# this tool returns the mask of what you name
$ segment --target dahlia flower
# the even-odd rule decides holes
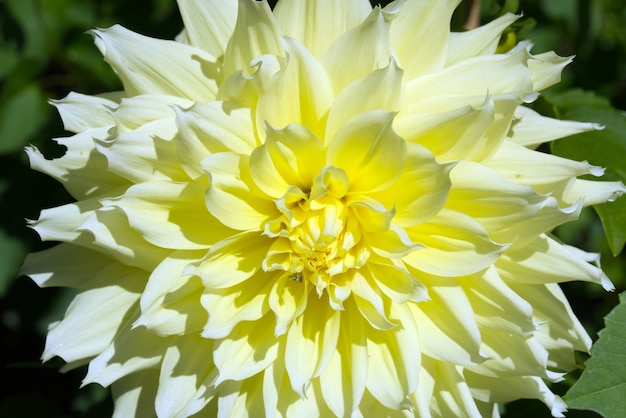
[[[63,358],[68,368],[89,365],[84,382],[112,387],[116,416],[206,417],[404,417],[498,416],[497,404],[520,398],[539,398],[557,418],[567,407],[547,386],[575,367],[574,350],[588,351],[591,341],[557,283],[575,280],[594,282],[612,289],[595,256],[561,242],[550,233],[558,225],[576,219],[583,207],[615,199],[626,190],[621,183],[585,181],[577,176],[601,176],[604,169],[536,151],[540,143],[598,128],[595,124],[549,119],[524,106],[537,98],[538,92],[558,82],[563,68],[570,61],[551,52],[533,55],[528,41],[502,53],[496,51],[501,32],[519,17],[509,13],[477,29],[450,34],[450,17],[460,0],[406,0],[373,9],[366,0],[281,0],[272,12],[266,0],[178,0],[185,28],[175,41],[152,39],[118,26],[91,31],[97,46],[123,83],[123,91],[96,96],[73,93],[53,103],[72,136],[56,140],[68,149],[62,157],[48,161],[34,146],[27,149],[32,167],[61,181],[77,202],[45,210],[30,224],[43,240],[62,243],[29,257],[22,270],[41,286],[65,286],[78,291],[63,319],[51,325],[42,359]]]

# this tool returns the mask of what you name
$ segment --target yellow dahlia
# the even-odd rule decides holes
[[[533,150],[543,142],[598,128],[592,124],[548,119],[523,106],[556,81],[569,60],[552,53],[532,55],[527,41],[504,53],[495,53],[500,35],[518,16],[508,14],[470,32],[450,33],[450,18],[459,0],[407,0],[372,9],[366,0],[281,0],[273,12],[264,0],[178,0],[185,29],[175,41],[148,38],[118,26],[92,31],[97,46],[123,82],[124,91],[92,97],[75,93],[54,102],[71,137],[56,140],[68,149],[63,157],[48,161],[34,147],[27,150],[33,168],[60,180],[77,202],[46,210],[31,225],[44,240],[62,243],[28,258],[22,270],[40,285],[74,287],[78,292],[62,320],[51,325],[43,358],[61,357],[69,368],[89,364],[85,381],[112,387],[116,416],[205,417],[418,417],[498,416],[497,403],[528,397],[542,400],[559,417],[566,406],[546,385],[574,367],[574,350],[587,350],[591,343],[557,283],[580,279],[611,288],[594,255],[561,243],[549,233],[554,227],[577,218],[582,207],[614,199],[626,190],[621,183],[579,180],[578,175],[602,175],[603,169]]]

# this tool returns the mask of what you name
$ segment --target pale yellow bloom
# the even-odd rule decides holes
[[[373,10],[366,0],[281,0],[272,13],[265,0],[178,0],[185,28],[176,41],[151,39],[117,26],[93,32],[98,47],[124,84],[124,91],[95,97],[73,93],[54,103],[72,137],[56,140],[68,149],[62,158],[47,161],[34,147],[27,150],[33,167],[61,181],[77,202],[46,210],[31,225],[43,239],[63,243],[28,258],[23,270],[41,286],[67,286],[78,291],[64,318],[51,326],[43,358],[64,358],[68,368],[89,364],[85,382],[112,386],[116,416],[206,417],[425,417],[498,416],[497,403],[528,397],[542,400],[559,417],[566,406],[546,385],[574,367],[574,350],[589,350],[590,340],[557,284],[577,279],[612,287],[593,255],[561,243],[549,233],[554,227],[577,218],[582,207],[614,199],[626,190],[621,183],[578,180],[578,175],[602,175],[603,169],[534,151],[542,143],[599,127],[592,124],[548,119],[523,106],[537,98],[537,92],[557,82],[568,60],[551,53],[532,55],[526,41],[504,54],[494,53],[502,31],[518,18],[509,14],[470,32],[450,33],[449,22],[458,0],[406,0]]]

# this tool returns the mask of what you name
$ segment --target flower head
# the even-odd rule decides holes
[[[100,96],[75,94],[54,102],[71,137],[56,140],[68,149],[63,157],[47,161],[34,147],[27,150],[33,167],[61,181],[77,202],[43,211],[31,225],[43,239],[62,243],[28,258],[23,270],[41,286],[66,286],[79,290],[63,319],[51,326],[43,358],[62,357],[71,368],[89,363],[86,381],[111,386],[119,416],[265,416],[270,417],[495,416],[498,403],[521,398],[539,398],[559,417],[566,406],[546,385],[574,366],[573,350],[587,350],[591,342],[557,284],[578,279],[612,287],[593,255],[561,243],[549,231],[577,217],[582,207],[614,199],[625,191],[622,183],[579,180],[578,175],[602,175],[602,169],[533,150],[543,142],[598,128],[592,124],[548,119],[525,107],[543,89],[557,82],[568,60],[551,53],[532,55],[527,41],[504,53],[495,53],[501,32],[518,18],[510,13],[469,32],[449,33],[449,22],[458,0],[409,0],[374,9],[365,0],[281,0],[273,12],[264,0],[178,0],[185,28],[176,41],[150,39],[117,26],[92,32],[99,49],[123,82],[124,91]]]

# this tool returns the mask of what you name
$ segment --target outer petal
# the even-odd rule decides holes
[[[187,40],[192,45],[206,51],[212,56],[218,58],[223,55],[228,41],[233,31],[237,15],[237,2],[232,0],[214,0],[210,1],[194,0],[177,0],[179,8],[185,27]]]
[[[450,66],[470,58],[477,56],[494,54],[503,31],[520,17],[511,13],[507,13],[486,24],[472,30],[464,32],[450,33],[449,38],[446,60],[446,66]]]
[[[291,123],[298,123],[304,125],[319,136],[323,135],[327,111],[330,107],[334,97],[331,85],[325,72],[316,59],[299,43],[290,39],[283,39],[287,54],[287,61],[282,70],[272,77],[265,91],[260,95],[257,107],[257,118],[260,127],[264,121],[277,128],[282,128]]]
[[[531,242],[520,248],[514,248],[504,253],[496,264],[502,278],[508,281],[531,284],[561,283],[571,281],[585,281],[599,283],[607,290],[614,290],[613,286],[599,266],[599,255],[586,253],[574,247],[564,245],[545,235],[541,235]],[[595,261],[597,265],[591,264],[587,261]]]
[[[406,142],[394,132],[391,125],[394,114],[382,111],[370,111],[359,115],[353,118],[342,127],[330,144],[328,150],[328,163],[343,169],[346,173],[350,181],[350,193],[366,193],[384,189],[393,183],[402,172],[406,159]]]
[[[542,116],[533,110],[523,106],[519,106],[515,111],[515,116],[516,120],[511,129],[510,139],[517,144],[533,148],[543,143],[584,132],[603,129],[601,125],[586,122],[564,121],[550,118]]]
[[[270,54],[284,56],[284,52],[279,37],[279,32],[274,17],[266,0],[258,1],[238,0],[238,13],[234,30],[224,53],[223,74],[224,78],[237,71],[241,70],[248,75],[252,74],[251,66],[252,60],[264,54]]]
[[[42,251],[28,255],[20,271],[20,275],[28,275],[39,287],[67,287],[82,290],[90,287],[90,278],[95,274],[112,263],[111,259],[92,250],[72,244],[61,243]],[[66,262],[70,258],[74,260],[70,263]]]
[[[105,127],[96,130],[88,131],[66,138],[60,138],[55,141],[68,148],[65,155],[56,159],[48,160],[34,147],[30,146],[25,148],[32,169],[47,174],[63,184],[70,194],[77,199],[83,199],[107,192],[111,190],[129,184],[127,180],[107,170],[107,161],[105,157],[95,150],[94,137],[107,137],[109,128]]]
[[[405,71],[407,79],[409,80],[429,72],[442,68],[446,55],[450,21],[453,11],[461,0],[441,0],[437,1],[406,1],[391,28],[391,39],[394,50],[399,57],[400,65]]]
[[[75,92],[71,92],[64,98],[60,100],[51,100],[50,103],[56,107],[62,119],[65,130],[75,133],[82,132],[86,130],[104,127],[111,127],[115,124],[108,110],[117,106],[116,102],[103,97],[83,95]]]
[[[216,385],[227,380],[241,381],[247,379],[263,370],[276,360],[280,340],[276,340],[273,335],[271,324],[272,319],[271,315],[266,315],[262,319],[252,322],[242,322],[235,327],[229,336],[215,341],[213,352],[214,360],[219,373]]]
[[[86,290],[78,294],[70,304],[63,320],[52,325],[49,331],[42,357],[45,362],[55,356],[59,356],[69,363],[74,361],[93,358],[105,350],[113,341],[127,320],[126,316],[134,311],[146,276],[145,272],[115,263],[101,270],[90,279],[90,290]]]
[[[299,40],[315,56],[319,58],[325,51],[338,37],[363,21],[371,11],[371,6],[369,2],[364,0],[280,0],[275,8],[274,12],[282,34]]]
[[[406,91],[408,108],[410,113],[447,111],[469,105],[477,106],[484,102],[486,95],[497,96],[504,93],[514,93],[522,99],[527,100],[536,98],[533,88],[531,77],[532,73],[528,66],[529,54],[525,49],[506,54],[481,56],[469,59],[435,73],[416,78],[407,83]]]
[[[295,319],[287,334],[285,354],[285,365],[293,390],[303,398],[312,378],[319,376],[327,367],[337,346],[338,337],[340,332],[340,313],[329,307],[327,303],[317,298],[311,298],[304,314]]]
[[[431,300],[418,303],[407,303],[414,317],[419,329],[421,351],[426,355],[439,360],[460,365],[476,364],[482,362],[484,358],[480,352],[480,332],[475,320],[472,308],[465,292],[453,279],[429,278],[417,272],[416,276],[427,285]],[[437,286],[430,283],[437,282]]]
[[[393,320],[398,322],[402,326],[391,332],[372,330],[368,332],[367,349],[369,361],[367,380],[367,389],[377,400],[385,406],[392,409],[408,409],[412,407],[408,396],[417,389],[421,358],[418,354],[421,348],[418,330],[418,322],[406,304],[400,305],[392,304],[390,315]]]
[[[170,345],[166,350],[161,365],[158,388],[155,401],[155,408],[159,417],[180,417],[185,416],[185,411],[193,400],[194,396],[204,382],[205,378],[215,371],[215,367],[207,354],[213,350],[213,341],[201,338],[197,335],[188,335],[177,340],[177,344]]]
[[[164,94],[186,98],[193,100],[207,101],[214,100],[217,92],[217,85],[215,80],[210,77],[215,65],[213,57],[201,50],[172,41],[159,40],[143,36],[132,32],[118,25],[106,29],[91,31],[95,38],[96,45],[123,82],[125,91],[130,96],[142,94]]]
[[[152,273],[145,288],[142,293],[140,302],[141,314],[134,323],[134,327],[143,326],[155,333],[162,336],[198,333],[207,317],[198,311],[198,304],[202,290],[202,284],[198,278],[186,276],[183,272],[188,264],[198,260],[204,255],[204,251],[178,251],[163,261]]]
[[[364,22],[344,34],[328,49],[321,59],[322,64],[328,74],[336,94],[353,81],[369,74],[375,70],[387,66],[392,55],[392,50],[389,41],[389,30],[394,14],[375,8]]]
[[[176,142],[180,163],[187,174],[195,180],[199,180],[204,173],[200,162],[207,156],[220,152],[234,152],[240,154],[249,154],[257,144],[249,109],[238,107],[234,104],[223,102],[211,102],[207,103],[195,103],[189,110],[175,107],[177,124],[179,133]]]
[[[497,171],[515,183],[534,186],[540,193],[546,193],[555,189],[554,185],[564,180],[568,180],[575,177],[590,174],[596,176],[600,176],[604,173],[604,169],[590,165],[587,161],[579,162],[545,153],[531,150],[509,141],[504,141],[497,151],[488,160],[483,162],[487,166]]]
[[[407,160],[403,173],[390,187],[372,194],[372,197],[389,207],[394,206],[396,211],[392,221],[403,227],[407,227],[419,224],[426,221],[439,212],[444,205],[451,186],[449,174],[454,164],[439,164],[432,153],[420,145],[413,143],[407,143]]]
[[[344,123],[358,114],[373,110],[384,110],[392,112],[401,110],[404,103],[403,83],[403,71],[397,66],[396,61],[392,59],[387,67],[376,70],[368,75],[353,82],[340,93],[334,102],[329,114],[325,134],[325,143],[329,144],[331,140]]]
[[[204,204],[204,192],[203,188],[192,183],[179,183],[154,181],[137,184],[129,188],[121,197],[112,199],[102,200],[104,206],[118,207],[125,213],[132,228],[141,234],[144,239],[154,245],[164,248],[192,250],[196,249],[207,248],[212,244],[233,234],[233,230],[225,227],[210,214]]]
[[[427,222],[408,228],[407,232],[410,238],[426,247],[411,253],[404,257],[403,261],[418,270],[431,274],[446,277],[455,277],[473,274],[486,268],[496,261],[505,247],[492,241],[484,227],[470,217],[459,212],[444,209]]]
[[[337,346],[337,350],[334,354],[327,368],[319,379],[323,396],[330,409],[339,417],[349,417],[355,409],[357,409],[364,393],[367,381],[368,369],[368,353],[366,339],[366,332],[368,325],[361,318],[347,314],[341,314],[341,329]],[[345,308],[348,312],[357,307],[349,306]]]

